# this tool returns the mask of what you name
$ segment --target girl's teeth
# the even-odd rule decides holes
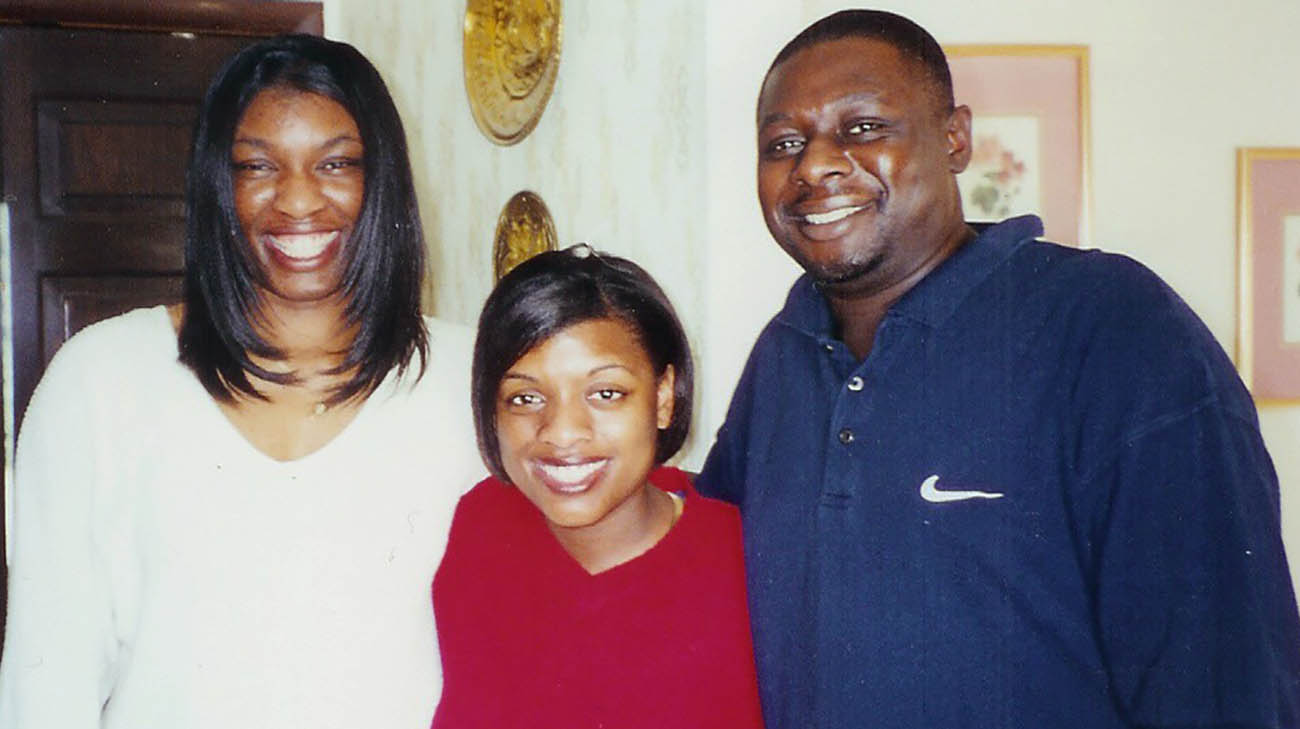
[[[807,223],[819,225],[832,223],[844,219],[857,212],[863,209],[864,205],[854,207],[841,208],[824,213],[813,213],[804,215],[804,219]]]
[[[540,464],[541,469],[554,480],[567,483],[580,483],[598,470],[606,462],[603,460],[588,463],[567,465]]]
[[[274,235],[267,237],[274,247],[288,257],[298,259],[309,259],[318,256],[336,238],[337,230],[323,233]]]

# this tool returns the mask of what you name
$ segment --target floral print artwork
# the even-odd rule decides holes
[[[974,122],[971,160],[965,172],[958,176],[966,219],[976,221],[995,221],[1020,214],[1033,213],[1041,214],[1039,180],[1039,120],[1031,116],[977,116]]]

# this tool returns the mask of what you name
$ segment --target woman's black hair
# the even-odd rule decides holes
[[[687,337],[667,297],[652,277],[638,265],[619,257],[597,253],[583,243],[565,250],[546,252],[528,259],[502,278],[488,298],[480,315],[472,368],[472,408],[480,453],[492,474],[507,481],[497,436],[496,405],[500,384],[508,370],[525,354],[552,336],[573,325],[592,320],[612,318],[625,323],[637,337],[654,368],[656,377],[662,377],[670,365],[674,372],[674,407],[669,425],[657,433],[655,463],[659,465],[674,455],[685,441],[691,421],[693,394],[693,365]]]
[[[239,224],[234,203],[231,149],[239,120],[255,96],[269,88],[284,88],[322,95],[342,105],[356,121],[363,147],[364,193],[362,209],[352,231],[341,291],[346,300],[344,327],[355,327],[356,335],[335,372],[356,372],[329,395],[329,405],[373,392],[394,367],[403,372],[417,352],[422,376],[428,347],[419,305],[425,250],[403,128],[392,99],[374,66],[352,46],[309,35],[284,35],[253,44],[230,58],[208,88],[196,123],[186,184],[184,317],[179,336],[180,360],[192,370],[213,398],[228,402],[238,394],[265,399],[249,379],[249,375],[284,384],[298,381],[293,373],[274,373],[252,362],[251,356],[281,360],[285,354],[262,337],[259,288],[262,278]]]

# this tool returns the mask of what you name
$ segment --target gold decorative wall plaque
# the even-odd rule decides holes
[[[557,249],[557,237],[554,224],[548,209],[540,197],[531,191],[521,191],[510,198],[500,213],[496,229],[493,259],[495,280],[499,280],[517,265],[539,253]]]
[[[465,85],[470,106],[479,129],[494,143],[505,146],[517,143],[529,134],[537,123],[553,90],[559,63],[562,33],[561,0],[468,0],[463,33]]]

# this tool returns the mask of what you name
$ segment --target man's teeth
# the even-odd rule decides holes
[[[607,461],[601,460],[571,465],[539,464],[542,471],[549,477],[555,481],[572,484],[580,483],[596,472]]]
[[[805,222],[812,224],[819,225],[833,223],[846,218],[862,209],[866,206],[855,206],[851,207],[840,208],[824,213],[810,213],[803,216]]]
[[[288,257],[298,259],[310,259],[319,255],[337,236],[337,231],[307,234],[287,234],[267,236],[274,247]]]

